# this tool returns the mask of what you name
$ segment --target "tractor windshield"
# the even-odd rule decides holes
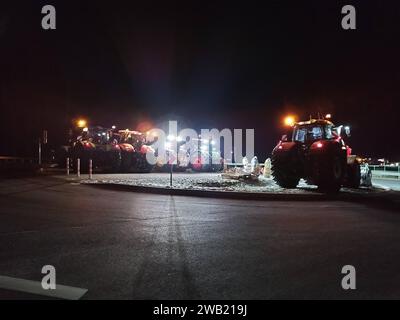
[[[319,125],[309,125],[299,126],[295,127],[293,134],[293,141],[304,143],[311,142],[318,140],[325,139],[331,139],[333,138],[332,133],[332,126],[328,125],[323,125],[317,124]]]
[[[144,138],[142,134],[138,132],[134,131],[122,131],[121,134],[121,138],[120,142],[123,143],[128,143],[136,146],[141,144],[144,142]]]
[[[90,128],[82,132],[81,136],[78,136],[78,140],[90,141],[96,144],[106,144],[108,141],[109,137],[109,133],[107,129],[99,128]]]

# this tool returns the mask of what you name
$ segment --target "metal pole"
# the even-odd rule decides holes
[[[89,179],[92,179],[92,167],[93,169],[92,164],[92,159],[89,159]]]
[[[66,173],[69,177],[70,173],[70,160],[67,156],[66,161]]]
[[[170,187],[172,187],[173,172],[173,164],[171,161],[170,166]]]
[[[80,158],[78,158],[77,161],[77,176],[80,177]]]
[[[42,155],[41,140],[39,137],[38,144],[38,163],[40,167],[42,164]]]

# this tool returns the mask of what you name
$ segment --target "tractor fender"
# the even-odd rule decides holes
[[[143,154],[151,153],[155,153],[155,151],[153,147],[146,145],[142,145],[140,149],[140,153]]]
[[[79,148],[84,150],[85,151],[95,150],[96,148],[96,147],[92,142],[86,141],[79,141],[74,144],[73,148]]]
[[[121,144],[120,143],[119,147],[121,151],[131,153],[135,152],[135,149],[131,144],[125,143]]]
[[[273,153],[285,153],[290,151],[297,147],[297,143],[295,142],[286,142],[280,141],[277,146],[273,149]]]

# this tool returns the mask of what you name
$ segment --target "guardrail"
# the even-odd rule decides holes
[[[400,179],[400,166],[395,166],[375,165],[371,165],[368,167],[370,167],[372,174],[373,178],[382,179],[392,179],[396,180]]]
[[[372,177],[378,179],[387,179],[400,180],[400,166],[393,166],[369,165],[369,169],[370,168],[372,173]],[[228,167],[243,167],[243,163],[226,163],[227,168]],[[262,163],[260,163],[260,166],[262,167],[265,165]]]
[[[9,163],[32,163],[30,164],[37,162],[37,159],[25,157],[20,157],[4,156],[0,156],[0,164]]]
[[[31,170],[37,167],[38,165],[38,160],[34,158],[22,157],[4,156],[0,156],[0,171],[3,175],[3,173],[12,172],[19,172],[19,171],[23,172]]]

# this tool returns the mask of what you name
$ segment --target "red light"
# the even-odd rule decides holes
[[[278,149],[283,149],[282,145],[280,145],[279,144]]]
[[[323,146],[324,145],[320,142],[318,142],[317,145],[318,148],[322,148]]]

